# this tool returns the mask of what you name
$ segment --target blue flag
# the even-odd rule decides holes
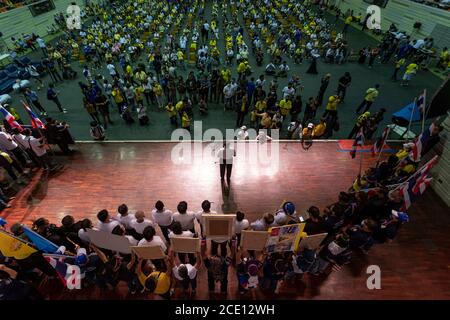
[[[39,250],[44,252],[45,253],[56,253],[59,247],[50,241],[46,239],[37,233],[24,226],[23,228],[24,232],[27,237]]]

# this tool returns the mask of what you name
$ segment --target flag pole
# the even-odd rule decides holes
[[[406,133],[406,140],[409,141],[409,136],[408,136],[410,129],[414,113],[417,103],[417,97],[416,99],[415,97],[414,102],[413,108],[411,113],[409,122],[408,127]]]
[[[359,176],[361,175],[362,169],[363,155],[364,151],[363,153],[361,149],[360,156],[360,161],[359,172]]]
[[[424,108],[422,114],[422,124],[421,133],[425,132],[424,131],[425,122],[428,110],[427,106],[426,105],[426,97],[427,91],[425,88],[423,92],[424,99],[423,104]]]
[[[379,162],[380,162],[381,154],[388,138],[390,133],[390,129],[392,128],[388,127],[387,126],[388,131],[386,137],[383,141],[383,143],[379,152],[378,155],[376,164],[376,168],[378,168]]]

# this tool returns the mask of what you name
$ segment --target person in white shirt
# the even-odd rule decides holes
[[[90,243],[90,237],[88,236],[87,229],[92,229],[93,226],[91,220],[89,219],[83,219],[81,222],[81,227],[78,232],[78,236],[82,241]]]
[[[279,66],[278,70],[279,68],[278,76],[281,77],[285,77],[287,76],[287,72],[290,70],[289,66],[288,66],[286,61],[282,61],[284,62]]]
[[[218,150],[217,156],[219,160],[220,168],[220,173],[221,181],[225,180],[224,179],[225,174],[225,170],[227,174],[227,179],[228,185],[230,182],[233,163],[233,159],[236,155],[236,151],[235,150],[231,148],[231,144],[229,142],[223,141],[223,147]]]
[[[168,236],[170,239],[178,237],[184,237],[191,238],[195,236],[196,235],[192,232],[188,230],[183,231],[182,228],[182,227],[180,222],[174,222],[171,227],[172,230],[170,231]]]
[[[111,232],[112,234],[125,237],[128,241],[131,247],[132,246],[137,246],[138,244],[138,240],[134,238],[134,237],[130,235],[126,235],[126,231],[124,226],[120,224],[119,223],[116,227],[115,226]]]
[[[46,57],[48,53],[47,50],[46,44],[44,39],[42,39],[39,35],[37,39],[36,40],[36,41],[39,47],[42,51],[45,57]]]
[[[238,132],[237,135],[237,140],[249,140],[249,135],[247,129],[247,127],[246,126],[242,126]]]
[[[265,73],[269,75],[275,75],[276,71],[276,69],[275,65],[271,62],[265,67]]]
[[[165,252],[167,251],[167,247],[163,240],[158,235],[157,237],[156,232],[153,226],[147,226],[143,231],[143,238],[138,242],[138,246],[160,246],[163,251]]]
[[[245,215],[243,212],[239,211],[237,211],[236,216],[234,232],[236,236],[236,242],[237,240],[236,247],[240,247],[241,235],[242,230],[246,230],[248,229],[250,225],[248,220],[246,218],[245,220]]]
[[[118,214],[116,218],[116,220],[120,222],[126,229],[131,229],[130,225],[132,220],[134,219],[133,215],[129,214],[127,205],[125,204],[121,204],[118,208]]]
[[[151,220],[145,219],[145,214],[142,210],[138,210],[135,214],[135,219],[131,220],[129,224],[130,229],[134,229],[138,234],[143,234],[144,229],[148,226],[153,226],[153,224]]]
[[[295,89],[292,85],[292,82],[289,82],[287,86],[284,87],[282,91],[283,95],[283,98],[285,98],[289,96],[292,98],[293,98],[295,93]]]
[[[158,224],[164,237],[168,243],[170,243],[169,234],[169,229],[173,221],[173,211],[169,210],[164,207],[164,203],[159,200],[155,203],[155,207],[152,211],[152,218],[154,223]]]
[[[188,207],[188,206],[187,202],[183,201],[182,201],[178,204],[177,209],[178,211],[173,214],[173,221],[177,222],[181,222],[180,223],[182,227],[182,230],[188,230],[192,232],[193,233],[195,233],[194,225],[195,215],[193,212],[187,211]]]
[[[267,143],[265,142],[269,142],[273,139],[271,137],[267,135],[266,130],[260,130],[257,137],[256,136],[256,141],[257,141],[262,144]]]
[[[97,224],[97,228],[101,231],[108,232],[106,233],[111,233],[114,228],[121,223],[118,223],[120,222],[111,219],[109,213],[106,209],[102,209],[104,210],[99,211],[97,215],[97,219],[99,220]]]
[[[259,87],[263,88],[266,82],[265,78],[264,80],[264,75],[260,75],[260,77],[256,80],[255,85],[256,87],[261,86]]]
[[[230,109],[232,108],[232,104],[233,96],[234,92],[233,87],[231,83],[228,83],[223,89],[224,99],[225,97],[224,111],[226,111],[227,107]]]
[[[274,215],[269,213],[266,213],[262,218],[255,221],[250,224],[251,229],[255,231],[266,231],[270,228],[276,226],[274,223]]]
[[[22,166],[26,166],[27,164],[27,160],[22,150],[14,140],[12,136],[8,133],[4,131],[3,132],[4,128],[3,126],[0,132],[0,149],[10,152],[15,156]],[[8,105],[4,105],[5,108]]]
[[[198,222],[200,224],[202,237],[203,237],[203,231],[204,227],[203,214],[217,214],[217,212],[215,211],[210,210],[211,208],[211,202],[208,200],[204,200],[201,205],[202,209],[202,210],[197,212],[195,215],[196,219]]]
[[[296,214],[295,205],[291,202],[285,202],[282,206],[282,208],[278,210],[275,214],[274,219],[274,223],[279,226],[281,226],[293,223],[297,223],[298,221]]]
[[[190,263],[182,264],[176,257],[172,257],[172,260],[176,263],[172,270],[175,278],[177,280],[182,284],[183,289],[186,294],[191,286],[191,293],[194,294],[196,293],[197,281],[197,272],[201,266],[202,260],[200,253],[197,254],[195,265],[193,265]]]
[[[117,72],[115,66],[111,63],[110,62],[107,66],[108,71],[111,77],[114,79],[114,78],[117,74]]]

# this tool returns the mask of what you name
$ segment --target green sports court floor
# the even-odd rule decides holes
[[[442,82],[440,78],[427,71],[419,71],[417,75],[411,82],[410,87],[401,87],[398,82],[394,83],[390,80],[393,70],[392,63],[383,65],[378,62],[375,63],[373,69],[369,69],[367,65],[360,65],[355,62],[340,65],[326,64],[321,61],[318,62],[318,75],[305,74],[309,64],[308,60],[296,66],[290,59],[286,58],[291,69],[290,74],[300,75],[304,89],[302,95],[304,104],[310,96],[316,96],[319,88],[321,76],[329,72],[332,77],[324,98],[324,103],[317,112],[316,123],[324,110],[326,98],[335,93],[339,77],[346,71],[350,72],[353,80],[349,88],[344,102],[338,108],[341,129],[333,134],[332,139],[346,138],[353,126],[356,118],[355,110],[362,100],[365,90],[377,83],[381,85],[379,97],[371,107],[371,111],[376,111],[382,107],[387,109],[384,121],[381,126],[390,123],[392,114],[412,101],[423,89],[427,89],[429,99]],[[38,92],[42,103],[52,117],[69,123],[73,134],[77,140],[91,140],[89,133],[89,124],[91,120],[82,104],[82,95],[77,81],[85,81],[78,61],[71,64],[78,73],[78,78],[74,80],[67,80],[57,85],[63,106],[68,109],[68,114],[58,112],[56,106],[46,99],[46,89]],[[170,125],[168,117],[165,111],[158,111],[156,107],[150,107],[148,113],[150,120],[150,125],[143,127],[136,123],[130,126],[126,125],[119,116],[115,108],[110,109],[114,124],[108,127],[107,136],[109,140],[169,140],[174,127]],[[194,121],[202,121],[203,130],[210,128],[217,128],[222,130],[235,127],[236,113],[232,110],[224,111],[223,105],[209,104],[209,115],[201,116],[195,106],[194,111]],[[347,36],[349,47],[358,50],[364,46],[376,44],[376,39],[353,27],[349,31]],[[264,66],[270,61],[267,53],[264,60],[263,67],[257,67],[254,58],[250,56],[250,61],[255,79],[264,72]],[[19,112],[26,124],[29,120],[20,103],[21,96],[12,93],[13,100],[12,104]],[[287,83],[288,79],[279,79],[279,97],[281,90]],[[110,79],[105,65],[101,70],[95,71]],[[40,52],[33,52],[28,56],[35,60],[40,57]],[[224,42],[222,38],[218,42],[220,51],[224,54]],[[205,12],[207,17],[211,14],[211,6],[208,2]],[[420,129],[420,124],[415,124],[411,129],[417,133]],[[286,134],[286,129],[289,120],[285,120],[282,135]],[[250,41],[246,33],[245,42],[250,48]],[[343,26],[342,19],[338,24],[337,28],[341,30]],[[142,54],[141,61],[135,61],[146,63],[146,57]],[[50,82],[48,75],[44,79],[45,85]],[[231,69],[236,75],[236,64]],[[249,115],[244,123],[249,124]],[[331,21],[335,19],[330,15],[328,17]],[[183,75],[194,68],[190,67]],[[266,77],[269,83],[272,77]]]

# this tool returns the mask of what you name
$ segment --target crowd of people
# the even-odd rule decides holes
[[[292,71],[296,65],[306,62],[310,63],[307,73],[318,74],[317,61],[340,64],[351,60],[357,54],[346,39],[349,23],[355,19],[353,12],[337,12],[335,22],[325,20],[326,5],[314,5],[308,1],[292,3],[266,0],[257,1],[242,0],[226,2],[213,1],[207,5],[202,1],[148,3],[144,1],[101,3],[88,6],[84,16],[96,18],[85,21],[81,30],[69,30],[53,44],[47,43],[38,36],[34,36],[44,56],[41,70],[32,70],[39,90],[43,85],[39,75],[45,72],[51,77],[46,98],[65,113],[64,102],[59,101],[55,85],[69,79],[77,79],[82,95],[80,100],[91,119],[90,135],[96,140],[104,140],[116,114],[127,124],[150,125],[148,110],[166,111],[170,125],[189,130],[197,110],[201,117],[207,116],[210,104],[221,104],[225,110],[235,110],[237,129],[244,125],[258,129],[281,129],[285,137],[300,140],[303,132],[315,127],[314,138],[329,138],[340,129],[338,111],[352,82],[351,72],[342,72],[334,95],[325,95],[332,75],[326,73],[321,79],[317,95],[305,99],[301,75]],[[364,48],[360,50],[358,62],[364,64],[367,56],[371,67],[377,58],[381,63],[394,62],[395,70],[391,79],[395,80],[402,71],[402,85],[407,85],[419,68],[421,61],[417,53],[420,48],[432,46],[432,39],[410,41],[408,37],[396,36],[389,30],[381,44],[375,48]],[[19,89],[33,108],[42,114],[47,114],[30,83]],[[379,86],[375,85],[365,95],[365,113],[378,96]],[[73,61],[79,61],[83,71],[77,73],[71,66]],[[346,21],[343,31],[337,28],[336,21],[341,17]],[[375,130],[382,117],[373,117]],[[279,79],[287,79],[287,86],[279,86]],[[441,64],[448,60],[448,54],[443,56]],[[324,104],[324,114],[317,114]],[[260,67],[262,71],[259,75],[255,70]],[[136,62],[143,57],[145,62]],[[368,94],[374,88],[376,93]]]

